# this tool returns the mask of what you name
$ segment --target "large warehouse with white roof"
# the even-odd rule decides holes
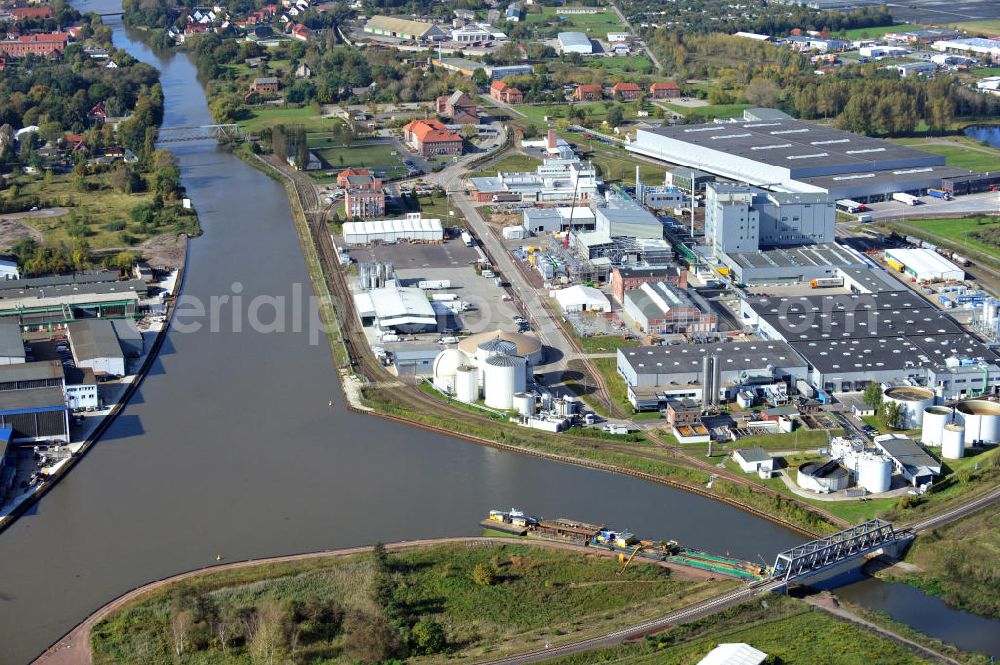
[[[966,170],[946,166],[944,157],[885,141],[793,119],[777,118],[761,121],[739,121],[640,129],[627,149],[633,152],[756,185],[793,192],[811,192],[827,194],[833,199],[883,200],[898,192],[920,192],[927,189],[940,187],[942,178],[967,174]]]

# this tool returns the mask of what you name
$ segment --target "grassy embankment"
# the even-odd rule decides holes
[[[1000,616],[1000,569],[996,563],[1000,554],[1000,515],[994,510],[987,509],[920,536],[908,550],[905,560],[916,568],[895,567],[879,572],[878,576],[908,583],[941,598],[951,606],[988,617]]]
[[[695,663],[720,643],[747,643],[768,654],[772,662],[789,665],[909,665],[928,662],[896,642],[857,625],[835,618],[801,601],[782,596],[773,596],[734,607],[708,618],[673,628],[662,634],[648,637],[645,641],[627,644],[547,661],[551,665],[596,665],[602,663],[617,663],[669,665],[689,665]]]
[[[1000,36],[1000,19],[980,19],[952,24],[948,27],[956,28],[967,31],[974,34],[978,34],[988,36]]]
[[[519,154],[512,154],[504,158],[485,168],[469,174],[469,177],[490,177],[495,176],[500,172],[514,172],[533,171],[541,164],[541,160],[527,155]]]
[[[714,119],[728,119],[741,116],[744,110],[752,106],[747,103],[742,103],[720,104],[700,106],[685,106],[673,103],[664,102],[665,106],[682,115],[695,118],[699,121],[708,121]]]
[[[989,243],[975,237],[974,233],[996,233],[1000,225],[1000,217],[983,215],[969,217],[916,220],[906,220],[903,226],[898,226],[898,233],[911,234],[910,226],[918,231],[917,236],[922,231],[937,243],[950,245],[952,249],[977,262],[982,262],[979,256],[969,256],[968,247],[988,255],[993,265],[1000,265],[1000,246]],[[890,223],[885,226],[892,228],[894,224]]]
[[[73,175],[19,175],[8,182],[8,186],[0,192],[0,199],[11,209],[20,209],[61,207],[67,209],[67,214],[59,217],[43,217],[25,218],[21,221],[39,233],[42,242],[49,245],[72,244],[76,241],[84,241],[92,250],[132,248],[157,235],[185,233],[194,237],[201,233],[196,211],[183,209],[179,200],[166,201],[163,208],[154,211],[153,177],[147,174],[144,178],[146,191],[130,194],[120,192],[111,187],[111,173],[99,173],[86,176],[86,192],[73,187]]]
[[[371,656],[406,657],[417,663],[465,662],[485,656],[530,649],[612,629],[683,606],[736,585],[732,582],[676,580],[669,570],[645,563],[631,566],[619,577],[617,560],[514,542],[501,545],[439,545],[391,553],[384,559],[372,553],[257,566],[202,575],[144,596],[97,626],[90,637],[96,665],[141,663],[145,665],[185,662],[206,665],[260,662],[333,663],[372,662]],[[183,654],[176,656],[178,629],[185,633]],[[229,632],[225,652],[218,637],[220,624]]]
[[[929,137],[894,139],[893,142],[917,148],[923,151],[945,156],[947,165],[982,172],[996,171],[997,166],[1000,162],[1000,150],[982,144],[966,136]]]

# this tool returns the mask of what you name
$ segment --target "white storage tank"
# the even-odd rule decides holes
[[[456,371],[454,381],[454,390],[456,398],[460,401],[466,403],[475,403],[479,397],[479,371],[475,366],[469,365],[461,365]]]
[[[536,403],[534,394],[522,392],[518,392],[513,395],[513,408],[522,415],[527,416],[534,416],[536,412]]]
[[[941,454],[943,459],[960,459],[964,456],[965,438],[965,430],[964,426],[956,424],[949,424],[944,427],[943,433]]]
[[[466,355],[458,349],[452,348],[444,350],[437,355],[433,363],[433,382],[435,386],[444,391],[449,392],[454,392],[455,375],[458,367],[467,363],[468,359]]]
[[[491,408],[507,410],[513,408],[513,395],[518,392],[524,392],[526,387],[526,362],[522,357],[505,355],[495,355],[486,359],[484,377],[484,396],[486,405]]]
[[[925,445],[940,446],[943,427],[951,421],[952,411],[950,408],[942,406],[932,406],[924,409],[922,427],[921,440]]]
[[[857,484],[873,494],[887,492],[891,485],[892,461],[880,455],[866,455],[859,460]]]
[[[921,387],[899,386],[886,389],[883,393],[883,401],[899,403],[900,409],[900,429],[912,429],[921,427],[923,419],[924,409],[935,404],[935,392]]]
[[[955,412],[957,424],[965,426],[965,440],[971,443],[979,441],[989,443],[995,443],[1000,442],[1000,403],[977,399],[969,399],[958,403]]]
[[[517,346],[512,342],[498,338],[492,338],[477,345],[475,353],[475,361],[480,371],[479,379],[481,389],[484,385],[486,372],[486,360],[497,355],[516,355]]]

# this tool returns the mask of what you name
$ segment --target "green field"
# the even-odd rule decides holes
[[[979,216],[968,218],[953,218],[918,220],[907,220],[906,225],[921,229],[955,243],[960,246],[969,247],[982,251],[999,260],[1000,260],[1000,247],[982,242],[971,235],[975,231],[998,227],[1000,223],[1000,217]]]
[[[735,585],[732,581],[676,581],[669,570],[645,563],[633,564],[619,577],[617,560],[511,542],[503,545],[438,545],[389,555],[383,560],[369,554],[277,564],[207,574],[154,592],[134,602],[96,626],[90,637],[95,665],[193,663],[201,665],[259,663],[348,663],[386,661],[393,657],[419,663],[444,663],[460,657],[466,660],[529,649],[611,629],[688,604]],[[433,622],[440,638],[429,648],[421,637]],[[218,626],[227,627],[227,642],[218,640]],[[184,636],[181,658],[175,652],[181,630]],[[272,656],[261,660],[262,650]]]
[[[924,26],[909,24],[898,24],[894,25],[852,29],[839,32],[834,36],[849,39],[879,38],[888,33],[919,29]]]
[[[342,121],[336,118],[323,118],[311,107],[306,106],[301,108],[267,107],[255,107],[249,110],[251,117],[238,123],[248,133],[255,134],[265,128],[280,124],[303,126],[308,132],[319,132],[330,131]]]
[[[640,166],[640,176],[646,184],[663,184],[666,168],[656,166],[630,158],[624,152],[596,142],[579,141],[584,145],[589,147],[586,157],[598,167],[601,176],[606,183],[634,183],[636,166]],[[579,140],[574,136],[575,141]]]
[[[491,166],[475,172],[470,175],[470,177],[485,177],[494,176],[499,172],[515,172],[534,171],[541,163],[541,161],[533,157],[521,154],[515,154],[505,157]]]
[[[912,138],[895,140],[895,142],[925,151],[944,156],[946,160],[947,165],[962,168],[983,172],[995,171],[1000,163],[1000,150],[982,144],[964,136],[950,136],[937,138]]]
[[[906,554],[906,561],[915,565],[917,569],[911,573],[904,569],[888,569],[885,576],[895,577],[941,597],[950,605],[985,616],[1000,616],[1000,580],[995,563],[1000,553],[1000,514],[991,510],[984,510],[918,538]]]
[[[737,606],[698,621],[671,628],[665,633],[627,644],[546,661],[550,665],[589,665],[627,663],[631,665],[693,665],[720,643],[746,643],[770,655],[766,662],[787,665],[912,665],[928,662],[894,641],[855,624],[840,620],[801,601],[775,594],[763,602],[757,601]]]
[[[384,179],[392,179],[406,176],[407,170],[403,164],[404,156],[400,155],[395,145],[391,144],[372,144],[356,143],[349,147],[333,145],[329,147],[318,147],[314,149],[315,154],[324,162],[324,168],[337,171],[347,168],[366,168],[384,172]],[[310,145],[314,141],[310,136]],[[321,141],[316,145],[325,145]]]
[[[697,107],[690,107],[664,102],[665,106],[685,116],[697,118],[698,120],[725,119],[736,117],[741,115],[745,109],[750,108],[750,104],[741,103],[709,105]]]
[[[948,27],[953,27],[965,30],[971,33],[977,33],[989,36],[995,36],[1000,35],[1000,19],[983,19],[953,24]]]
[[[596,58],[589,58],[584,61],[586,67],[590,69],[601,69],[616,73],[628,73],[632,72],[653,73],[653,63],[647,56],[641,55],[635,55],[633,56],[616,56]]]
[[[616,14],[609,8],[605,8],[605,11],[597,14],[565,15],[560,16],[556,7],[543,7],[541,13],[528,13],[526,19],[527,24],[537,24],[555,22],[561,32],[569,30],[583,32],[592,38],[596,38],[605,41],[607,32],[621,32],[623,28]]]

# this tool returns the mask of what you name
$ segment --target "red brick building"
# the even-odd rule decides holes
[[[576,88],[573,93],[574,99],[578,101],[599,101],[603,96],[603,90],[602,85],[593,84],[589,85],[581,85]]]
[[[682,289],[687,289],[687,270],[673,266],[668,267],[646,268],[636,268],[624,267],[614,268],[611,272],[609,281],[613,295],[619,303],[624,303],[624,295],[625,291],[639,288],[642,284],[649,282],[665,282]]]
[[[523,103],[523,94],[518,88],[512,87],[501,81],[495,81],[491,84],[490,91],[490,97],[502,103],[511,104],[519,104]]]
[[[621,101],[628,102],[637,100],[642,94],[642,89],[638,84],[629,82],[618,82],[612,88],[613,97]]]
[[[23,57],[29,55],[46,56],[61,55],[64,51],[69,39],[69,35],[65,33],[47,33],[21,36],[16,39],[0,41],[0,54],[14,58]]]
[[[670,81],[668,82],[657,82],[650,85],[650,96],[654,99],[666,99],[679,98],[681,95],[681,87],[675,82]]]
[[[463,150],[463,142],[460,135],[450,130],[442,123],[436,120],[414,120],[403,127],[404,140],[413,150],[426,157],[438,155],[461,155]]]
[[[27,19],[32,20],[52,18],[54,14],[51,6],[35,6],[33,7],[23,7],[13,8],[8,10],[9,14],[19,21]]]
[[[250,90],[251,93],[256,93],[262,95],[276,94],[279,90],[279,80],[275,77],[260,77],[253,80]]]
[[[382,188],[383,184],[381,180],[373,176],[368,169],[348,169],[339,173],[336,181],[337,185],[345,190],[345,212],[348,217],[370,218],[383,216],[385,212],[385,195]]]
[[[453,124],[479,124],[479,119],[477,105],[468,95],[458,90],[450,95],[439,97],[436,101],[436,110],[438,115],[450,118]]]

